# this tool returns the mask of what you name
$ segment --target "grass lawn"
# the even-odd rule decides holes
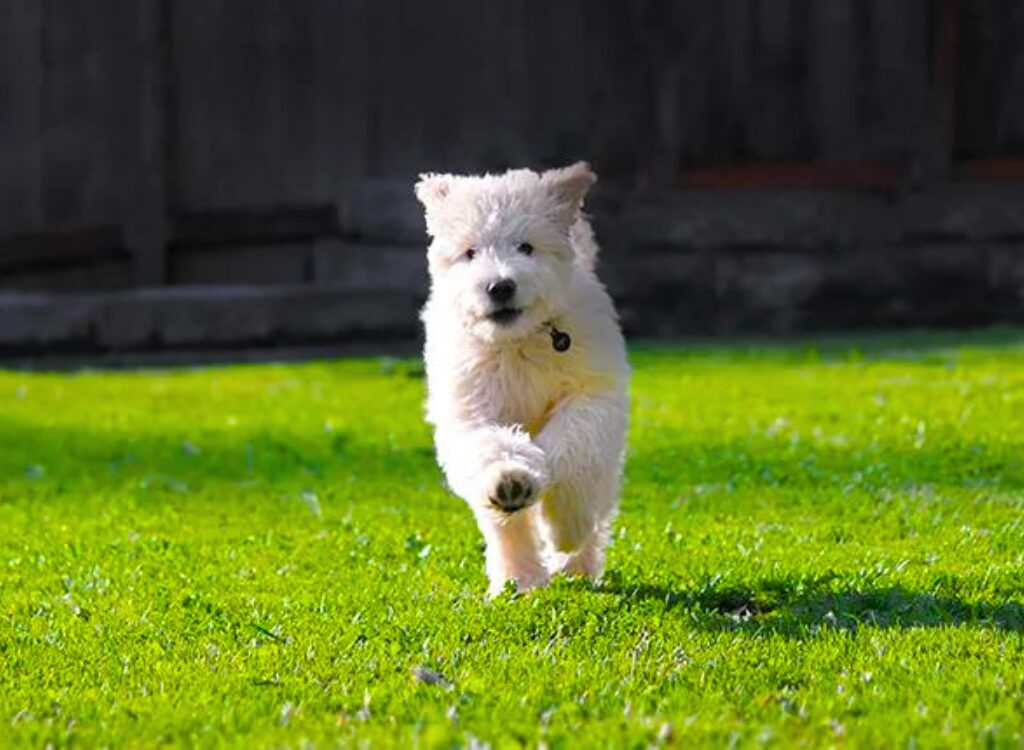
[[[544,591],[487,602],[480,541],[468,511],[443,488],[421,412],[424,385],[415,362],[376,360],[143,372],[60,374],[0,372],[0,747],[197,745],[274,746],[504,746],[545,743],[550,747],[678,745],[1024,746],[1024,333],[1005,331],[967,336],[870,337],[777,345],[639,347],[634,350],[633,421],[622,509],[603,584],[560,581]]]

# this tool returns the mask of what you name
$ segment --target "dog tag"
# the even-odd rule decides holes
[[[555,351],[562,353],[566,352],[571,346],[571,337],[566,333],[552,327],[551,332],[552,344]]]

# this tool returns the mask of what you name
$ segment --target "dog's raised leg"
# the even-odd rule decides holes
[[[558,404],[535,442],[547,456],[551,479],[551,489],[542,501],[542,517],[552,554],[549,564],[551,572],[599,578],[604,567],[604,550],[608,540],[611,521],[617,510],[627,415],[625,397],[609,394],[574,397]]]
[[[486,425],[439,429],[435,436],[439,460],[452,490],[470,505],[485,540],[486,569],[491,597],[501,593],[507,581],[514,580],[519,591],[545,584],[549,580],[536,523],[537,510],[536,503],[548,484],[547,458],[525,432],[515,427]]]

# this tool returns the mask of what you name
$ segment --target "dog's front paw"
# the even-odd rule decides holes
[[[524,464],[512,461],[502,461],[492,466],[489,475],[487,501],[494,508],[509,513],[523,509],[537,501],[542,490],[543,478]]]
[[[550,577],[543,565],[537,565],[530,568],[523,567],[514,574],[497,574],[490,580],[488,590],[488,597],[493,599],[507,592],[513,592],[524,593],[533,589],[545,586],[550,582]]]

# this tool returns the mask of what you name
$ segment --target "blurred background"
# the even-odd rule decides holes
[[[588,204],[603,246],[602,271],[632,336],[724,335],[890,327],[956,327],[1024,321],[1024,3],[1011,0],[104,0],[4,0],[0,5],[0,357],[365,346],[414,346],[426,283],[423,218],[411,190],[418,172],[547,168],[587,158],[602,178]]]

